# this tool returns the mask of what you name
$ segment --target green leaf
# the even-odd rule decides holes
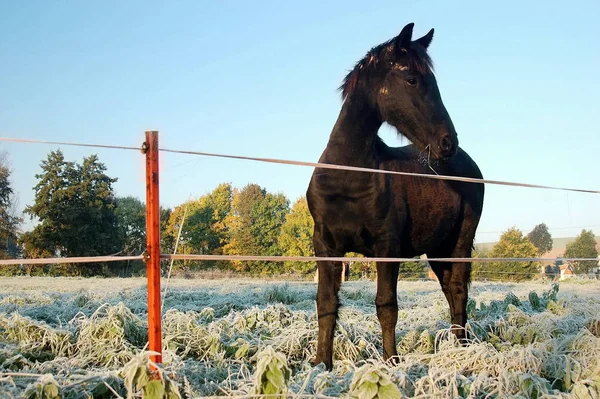
[[[504,300],[505,304],[507,304],[507,311],[515,311],[515,308],[519,307],[521,305],[520,301],[517,296],[513,293],[509,292],[506,296]]]
[[[533,310],[539,311],[543,310],[540,299],[536,292],[532,291],[529,294],[529,301],[531,306]]]
[[[244,358],[248,352],[249,348],[249,344],[246,342],[245,342],[237,349],[235,353],[234,358],[238,360]]]
[[[374,383],[378,383],[380,378],[376,371],[366,372],[362,377],[362,380],[365,381]]]
[[[274,394],[285,393],[287,390],[287,380],[290,375],[290,371],[287,365],[287,360],[283,354],[275,352],[272,347],[269,346],[258,354],[258,360],[255,373],[253,392],[258,395],[265,394]]]
[[[475,316],[476,312],[476,302],[472,298],[468,298],[467,303],[466,312],[467,310],[467,316],[470,320],[471,319]]]
[[[402,396],[399,390],[395,384],[391,383],[384,385],[380,387],[377,393],[377,397],[380,399],[398,399]]]
[[[149,383],[150,379],[147,367],[144,365],[140,365],[136,370],[135,376],[133,380],[134,386],[135,386],[135,390],[138,390],[143,388]]]
[[[46,384],[43,388],[43,398],[46,399],[58,399],[59,397],[59,388],[57,385],[53,384]]]
[[[596,396],[592,396],[592,393],[590,393],[590,389],[585,385],[581,383],[577,383],[573,388],[572,392],[573,398],[578,399],[595,399],[598,397]]]
[[[269,382],[278,390],[282,390],[285,386],[285,381],[283,375],[283,374],[280,370],[274,371],[270,370],[266,372],[266,377]]]
[[[261,393],[267,395],[275,394],[280,393],[277,387],[276,387],[268,382],[265,382],[263,385]]]
[[[144,399],[163,399],[165,392],[164,388],[162,384],[162,381],[158,380],[152,380],[148,384],[144,386]]]
[[[565,311],[564,307],[552,300],[551,300],[547,302],[546,308],[547,310],[556,315],[562,315],[566,312]]]
[[[378,385],[375,383],[370,382],[366,381],[367,382],[362,382],[357,391],[359,399],[360,398],[369,399],[373,398],[377,395],[378,389]]]

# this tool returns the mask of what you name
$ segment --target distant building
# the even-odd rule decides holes
[[[425,266],[428,270],[428,279],[435,281],[439,281],[437,277],[431,268],[429,262],[427,261],[424,262],[424,268]],[[427,259],[427,255],[425,254],[424,254],[419,257],[422,259]]]
[[[438,279],[437,277],[431,268],[429,268],[428,273],[428,277],[430,280],[437,281]]]
[[[560,280],[565,280],[571,278],[575,276],[574,267],[570,264],[567,263],[560,266]]]
[[[558,258],[563,257],[567,245],[577,239],[574,237],[562,237],[560,238],[553,238],[553,249],[541,255],[541,257],[546,258]],[[476,249],[479,251],[490,251],[498,242],[487,242],[485,243],[479,243],[475,245]],[[595,236],[597,245],[596,244],[596,248],[600,251],[600,236]],[[554,265],[555,261],[545,261],[547,262],[542,262],[542,266]],[[598,266],[600,266],[600,257],[598,257],[599,262]]]
[[[347,261],[349,262],[344,261],[343,263],[342,261],[342,272],[341,270],[342,282],[343,282],[348,280],[350,276],[350,267],[352,263],[352,262]],[[313,281],[318,283],[319,279],[318,268],[317,268],[314,275],[313,280]]]

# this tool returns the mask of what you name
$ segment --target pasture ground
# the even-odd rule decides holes
[[[40,278],[0,278],[0,398],[31,398],[142,397],[158,397],[165,391],[175,397],[234,396],[286,392],[291,396],[418,397],[495,397],[600,398],[600,281],[504,283],[473,282],[468,309],[472,342],[466,347],[460,346],[449,332],[448,306],[437,282],[399,282],[399,319],[397,328],[399,363],[392,367],[381,362],[380,330],[374,308],[375,286],[371,281],[345,282],[342,286],[340,319],[335,341],[334,369],[331,373],[310,364],[316,350],[315,283],[248,280],[170,280],[163,311],[163,383],[149,380],[148,355],[144,350],[146,339],[146,280],[141,278],[116,279]]]

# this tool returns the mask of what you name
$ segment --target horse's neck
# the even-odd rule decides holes
[[[364,101],[349,99],[343,105],[335,125],[330,136],[328,144],[321,158],[320,162],[330,163],[353,166],[370,167],[375,167],[375,144],[378,139],[377,133],[382,123],[376,110],[371,107]]]

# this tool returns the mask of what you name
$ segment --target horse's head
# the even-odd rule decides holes
[[[381,119],[394,127],[423,151],[428,151],[433,158],[439,159],[454,156],[458,146],[458,138],[451,119],[443,103],[432,68],[432,62],[426,51],[433,38],[433,29],[419,39],[412,41],[413,23],[405,26],[398,36],[370,50],[348,75],[341,87],[344,99],[352,101],[352,96],[361,94],[366,96],[369,103],[377,109]]]

